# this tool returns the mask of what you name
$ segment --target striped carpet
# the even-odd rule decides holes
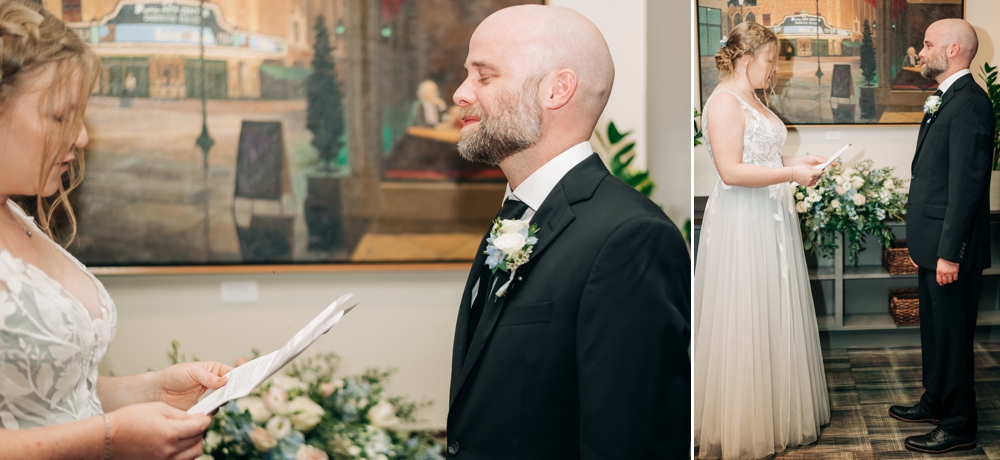
[[[977,343],[975,348],[977,405],[979,422],[978,445],[974,450],[936,455],[920,454],[906,450],[902,442],[907,436],[923,434],[933,429],[933,425],[904,423],[891,418],[887,412],[890,405],[909,405],[918,401],[922,392],[920,359],[920,347],[866,348],[824,350],[824,361],[831,403],[832,418],[829,426],[825,427],[818,442],[811,445],[789,449],[775,456],[774,459],[817,459],[870,460],[924,458],[973,459],[1000,459],[1000,357],[1000,343]]]

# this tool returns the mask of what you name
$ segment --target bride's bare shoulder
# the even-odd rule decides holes
[[[730,91],[723,88],[716,88],[707,102],[704,112],[714,119],[728,119],[732,120],[743,116],[743,112],[741,103],[738,97]]]

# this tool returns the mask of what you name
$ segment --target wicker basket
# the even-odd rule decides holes
[[[882,255],[882,264],[888,270],[891,275],[912,274],[917,273],[917,268],[911,262],[905,240],[893,240],[891,244],[892,248],[883,248]]]
[[[897,326],[911,326],[919,324],[919,296],[917,288],[889,289],[889,312]]]

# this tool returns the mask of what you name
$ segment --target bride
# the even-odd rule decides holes
[[[788,135],[783,123],[755,96],[755,89],[769,89],[776,66],[778,40],[772,31],[755,23],[743,23],[735,27],[715,58],[721,81],[705,105],[703,119],[705,137],[719,176],[708,200],[698,249],[694,287],[694,435],[700,458],[749,459],[762,458],[788,447],[816,442],[822,425],[829,423],[830,412],[819,342],[818,329],[790,181],[812,187],[823,172],[813,167],[826,160],[820,156],[786,157],[779,155]]]
[[[110,298],[98,280],[51,238],[51,213],[61,206],[72,221],[72,211],[66,199],[68,191],[80,183],[82,168],[82,150],[89,138],[82,119],[88,96],[101,68],[97,57],[72,29],[42,9],[40,2],[29,0],[0,0],[0,429],[0,458],[63,459],[77,458],[166,459],[188,460],[202,455],[202,435],[212,420],[210,416],[185,413],[206,389],[222,387],[229,367],[215,362],[178,364],[158,372],[119,377],[99,377],[97,368],[116,331],[116,310]],[[36,203],[38,224],[11,200],[15,196],[39,196]],[[43,197],[55,197],[53,207]]]

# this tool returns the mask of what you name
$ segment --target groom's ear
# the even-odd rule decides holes
[[[569,69],[561,69],[552,74],[542,82],[541,94],[545,97],[542,102],[543,109],[556,110],[568,104],[575,94],[578,86],[578,81],[576,73]]]

